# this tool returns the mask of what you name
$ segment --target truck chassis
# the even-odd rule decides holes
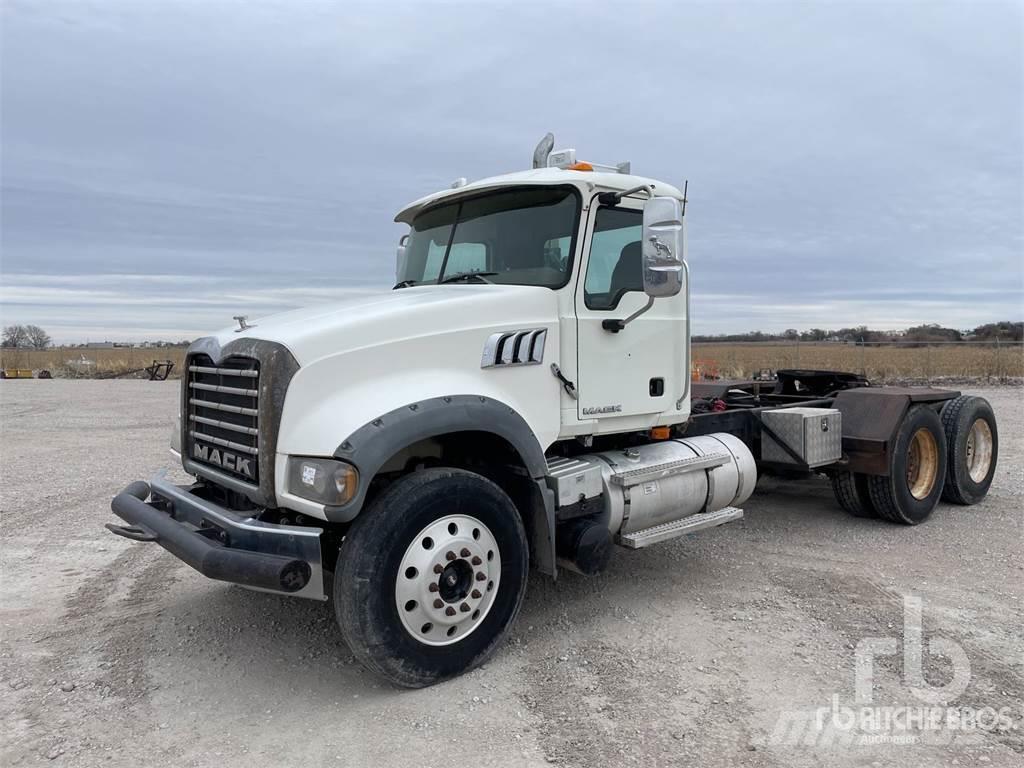
[[[614,544],[634,549],[739,519],[743,511],[729,505],[611,539],[600,511],[603,493],[558,506],[549,528],[541,529],[542,516],[517,515],[517,508],[528,507],[529,482],[517,484],[463,455],[461,460],[450,454],[451,467],[423,465],[377,486],[373,508],[350,524],[328,526],[281,510],[233,510],[240,500],[204,481],[178,488],[162,479],[134,483],[112,501],[112,509],[127,524],[106,526],[114,533],[138,541],[154,541],[208,577],[261,590],[324,599],[354,583],[358,593],[336,602],[340,626],[354,649],[375,649],[359,654],[363,661],[397,684],[416,688],[458,674],[488,655],[517,611],[524,590],[527,560],[555,575],[559,566],[589,575],[606,568]],[[993,413],[985,400],[950,390],[875,386],[856,374],[826,371],[782,370],[774,380],[725,380],[693,382],[691,417],[664,430],[555,443],[546,457],[552,476],[561,463],[605,449],[624,453],[660,441],[729,434],[748,447],[761,473],[829,476],[838,503],[852,515],[911,525],[925,521],[941,497],[958,504],[974,504],[985,496],[995,468],[999,445]],[[482,512],[437,515],[414,539],[431,541],[431,550],[410,544],[397,568],[404,575],[429,571],[429,580],[396,580],[396,600],[410,610],[397,616],[409,632],[399,637],[371,593],[381,587],[379,547],[401,531],[379,528],[383,509],[427,509],[439,499],[429,493],[430,480],[444,484],[444,494],[486,500]],[[818,468],[764,420],[767,413],[806,408],[841,414],[842,457]],[[711,472],[724,461],[711,456],[656,466],[645,477],[663,480],[681,472]],[[444,622],[473,620],[485,617],[468,642],[464,638],[454,654],[448,641],[459,624]],[[518,542],[518,556],[503,564],[498,543],[502,526],[511,527],[505,538]],[[366,528],[377,546],[344,547],[344,543]],[[779,448],[785,460],[765,458],[769,444]],[[550,544],[556,562],[545,562],[543,553]],[[447,625],[440,642],[429,637]],[[402,515],[389,516],[394,527]]]

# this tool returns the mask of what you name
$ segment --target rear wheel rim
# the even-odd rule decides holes
[[[501,561],[496,539],[487,526],[475,518],[463,515],[449,515],[436,520],[422,530],[410,543],[400,563],[396,581],[395,597],[398,613],[405,630],[421,643],[434,646],[445,646],[461,641],[481,624],[493,605],[500,581]]]
[[[933,491],[937,479],[939,462],[938,444],[932,432],[925,428],[920,428],[914,433],[907,451],[907,481],[910,493],[915,499],[920,500],[926,499]]]
[[[993,447],[993,441],[991,429],[987,421],[979,417],[972,425],[967,437],[966,448],[966,464],[969,476],[974,483],[981,483],[987,476],[991,466]]]

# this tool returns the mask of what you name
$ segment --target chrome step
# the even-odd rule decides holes
[[[683,535],[737,520],[743,517],[742,509],[731,507],[726,507],[715,512],[709,513],[700,513],[675,521],[655,526],[618,537],[618,543],[622,546],[635,549],[644,547]]]
[[[717,453],[686,458],[652,466],[639,468],[611,475],[610,480],[613,484],[623,486],[630,486],[682,473],[720,466],[730,461],[730,455]]]

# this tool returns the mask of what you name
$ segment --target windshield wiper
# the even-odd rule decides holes
[[[490,271],[470,271],[468,272],[462,272],[451,275],[439,281],[438,284],[446,284],[474,278],[479,278],[481,282],[488,283],[492,282],[485,279],[488,276],[492,276],[498,274],[498,272]]]
[[[394,285],[392,290],[408,287],[415,286],[417,283],[417,281],[412,279],[407,279],[401,281]]]

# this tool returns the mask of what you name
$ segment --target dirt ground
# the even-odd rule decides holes
[[[11,765],[354,766],[601,766],[1022,765],[1021,705],[1024,688],[1022,513],[1024,490],[1024,390],[982,389],[995,407],[1001,434],[1000,465],[988,500],[972,509],[942,505],[925,525],[911,528],[848,517],[836,505],[824,481],[783,482],[765,478],[739,522],[638,551],[619,550],[609,572],[599,577],[532,578],[522,614],[507,643],[486,666],[450,683],[419,691],[395,690],[359,667],[340,640],[329,605],[266,595],[206,580],[155,545],[134,544],[105,532],[110,498],[131,480],[144,479],[172,462],[166,448],[178,390],[175,381],[30,381],[0,382],[0,512],[2,516],[0,691],[0,764]],[[904,638],[904,596],[921,598],[926,681],[936,687],[956,678],[957,666],[926,649],[929,640],[951,640],[969,662],[968,686],[951,704],[963,709],[1009,708],[1014,727],[931,731],[915,744],[871,743],[840,729],[802,730],[807,714],[854,705],[855,647],[866,637]],[[921,707],[904,678],[902,653],[876,658],[872,707]]]

